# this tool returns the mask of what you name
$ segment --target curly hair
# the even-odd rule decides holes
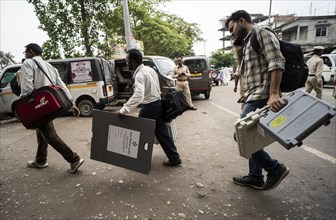
[[[250,14],[248,13],[244,10],[239,10],[237,11],[232,13],[231,16],[226,19],[225,24],[226,28],[228,28],[228,25],[230,21],[234,21],[235,22],[239,20],[240,18],[244,18],[248,23],[252,23],[252,20]]]

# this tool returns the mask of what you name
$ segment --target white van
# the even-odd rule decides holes
[[[10,115],[14,115],[13,105],[14,101],[18,99],[19,97],[15,95],[12,91],[10,87],[10,82],[14,77],[17,71],[21,68],[21,64],[14,64],[16,65],[11,65],[4,68],[0,75],[0,113],[3,115],[9,114]]]
[[[82,58],[74,58],[55,60],[48,60],[59,72],[61,78],[67,86],[76,104],[80,111],[80,115],[84,117],[92,116],[93,108],[102,109],[114,100],[113,82],[112,79],[113,66],[111,62],[101,58],[91,57],[84,57]],[[0,114],[10,114],[14,115],[14,108],[13,104],[19,97],[14,94],[13,93],[10,87],[10,82],[21,67],[21,64],[7,66],[1,73],[0,78]]]
[[[325,54],[321,55],[321,59],[322,58],[324,63],[323,68],[322,76],[323,80],[323,84],[333,84],[334,76],[335,78],[336,64],[336,54]]]

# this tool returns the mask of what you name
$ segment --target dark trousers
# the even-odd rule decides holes
[[[271,172],[275,170],[278,165],[278,161],[271,158],[268,153],[262,149],[252,154],[252,156],[249,160],[249,175],[252,176],[258,180],[261,180],[263,177],[262,173],[262,169],[264,169],[268,172]],[[259,108],[259,109],[267,105],[267,99],[263,99],[263,100],[250,101],[250,102],[245,103],[241,114],[241,118],[243,118],[250,112],[254,111]]]
[[[152,119],[156,120],[155,134],[162,148],[167,156],[169,160],[174,161],[178,160],[180,157],[177,151],[177,149],[171,136],[169,135],[167,126],[166,126],[165,122],[162,117],[162,109],[161,100],[160,100],[144,105],[143,106],[139,114],[139,117]]]
[[[67,162],[71,163],[79,161],[79,156],[70,149],[57,134],[54,127],[54,126],[52,121],[36,129],[38,147],[36,155],[36,162],[39,163],[45,163],[47,160],[47,152],[48,144],[50,144],[56,151],[60,153]]]

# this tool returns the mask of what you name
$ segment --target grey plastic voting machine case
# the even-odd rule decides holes
[[[260,118],[268,111],[266,107],[262,109],[259,109],[254,112],[249,113],[245,118],[237,120],[234,124],[236,133],[236,135],[240,156],[244,157],[248,159],[250,158],[252,154],[262,149],[275,141],[268,133],[265,133],[263,129],[259,127],[258,123]]]
[[[263,128],[278,142],[287,149],[290,149],[295,146],[300,146],[304,138],[305,138],[320,127],[320,126],[329,124],[331,118],[335,116],[336,112],[336,108],[309,94],[300,90],[296,90],[284,99],[288,104],[278,112],[276,113],[269,111],[264,116],[260,118],[259,125]]]
[[[94,110],[93,113],[92,132],[91,151],[91,159],[103,162],[121,167],[145,174],[149,174],[151,164],[154,138],[155,124],[155,120],[129,116],[125,116],[120,118],[114,113],[104,111]]]

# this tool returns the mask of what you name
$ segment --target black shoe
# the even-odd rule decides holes
[[[258,189],[263,189],[264,181],[265,180],[258,180],[251,176],[245,176],[243,177],[233,177],[233,179],[234,183],[239,185],[253,187],[251,188]]]
[[[280,163],[279,164],[275,171],[271,173],[268,173],[266,182],[263,188],[265,190],[269,190],[273,189],[278,186],[283,179],[288,175],[290,171],[289,170],[287,167]]]
[[[168,159],[169,160],[164,161],[163,164],[163,165],[170,166],[178,166],[182,163],[181,159],[175,160],[173,161]]]
[[[193,107],[189,107],[190,110],[197,110],[197,108]]]

